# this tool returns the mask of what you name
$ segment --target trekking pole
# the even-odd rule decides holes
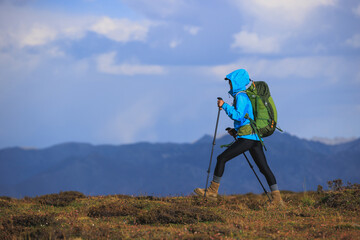
[[[210,158],[209,167],[207,171],[208,174],[207,175],[206,185],[204,195],[205,198],[206,196],[206,194],[208,185],[209,175],[210,173],[212,160],[213,154],[216,138],[217,131],[219,119],[221,108],[219,107],[218,111],[216,124],[214,136],[212,146],[211,154]],[[217,98],[218,100],[222,100],[222,98],[220,97]]]
[[[252,164],[251,164],[249,160],[245,154],[244,152],[243,154],[247,161],[254,173],[256,177],[260,183],[265,193],[269,199],[270,202],[272,202],[271,198],[269,197],[268,193],[264,187],[258,176],[255,171]]]
[[[245,154],[244,152],[243,154],[247,161],[249,165],[253,171],[255,175],[262,187],[265,193],[269,199],[270,202],[272,202],[271,198],[269,197],[268,193],[262,183],[255,171],[252,164],[251,164],[249,160]],[[226,128],[226,131],[230,130],[232,128],[227,127],[229,128]],[[235,140],[236,142],[236,137],[233,136]]]

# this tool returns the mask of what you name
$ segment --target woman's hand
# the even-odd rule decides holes
[[[237,134],[236,130],[233,128],[227,128],[226,130],[228,131],[229,135],[230,135],[235,138]]]
[[[220,109],[222,109],[222,107],[224,103],[225,102],[221,99],[218,99],[217,104]]]

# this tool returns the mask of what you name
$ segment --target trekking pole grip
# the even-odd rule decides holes
[[[224,100],[220,97],[216,98],[219,100],[223,100],[222,101]],[[219,107],[219,111],[223,108]]]

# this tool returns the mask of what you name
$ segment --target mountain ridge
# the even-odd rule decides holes
[[[193,188],[205,185],[206,178],[213,138],[209,135],[205,135],[193,143],[152,143],[144,142],[122,145],[77,143],[73,142],[59,144],[42,149],[34,149],[8,148],[0,150],[0,195],[6,195],[17,197],[32,196],[68,190],[76,190],[89,195],[110,194],[127,194],[134,195],[143,194],[168,195],[187,194],[191,193]],[[308,189],[315,189],[319,184],[325,185],[328,180],[341,178],[345,181],[359,182],[358,170],[360,166],[360,139],[333,146],[306,140],[287,134],[276,133],[265,139],[267,160],[277,179],[280,189],[303,191],[304,180]],[[227,163],[220,190],[223,193],[262,192],[257,181],[244,158],[241,156]],[[216,165],[216,156],[224,150],[219,146],[233,142],[232,137],[227,135],[218,138],[216,142],[211,173]],[[264,185],[267,186],[265,178],[256,170]]]

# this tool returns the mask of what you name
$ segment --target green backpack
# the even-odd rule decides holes
[[[266,149],[261,138],[271,136],[276,129],[282,132],[282,130],[276,127],[277,123],[277,111],[273,100],[270,94],[269,88],[266,82],[262,81],[255,81],[255,82],[251,80],[252,82],[251,86],[245,91],[240,92],[246,93],[250,100],[251,101],[254,115],[254,119],[251,119],[247,113],[244,117],[250,121],[250,125],[243,126],[239,129],[237,133],[239,136],[252,134],[256,133],[265,149]]]

